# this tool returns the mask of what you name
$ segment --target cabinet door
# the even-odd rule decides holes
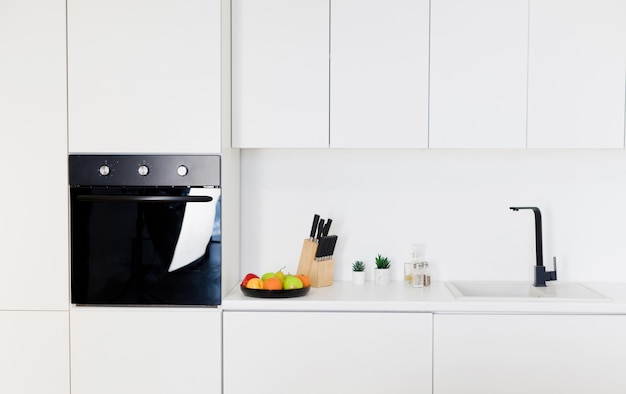
[[[221,80],[221,0],[68,0],[68,75],[70,152],[220,153]]]
[[[626,78],[626,2],[621,0],[543,0],[531,2],[530,13],[528,131],[528,147],[537,148],[624,148],[624,118]]]
[[[131,308],[120,310],[70,310],[71,344],[72,394],[130,394],[143,393],[160,394],[183,393],[221,393],[221,312],[214,310],[179,309],[153,310]]]
[[[430,130],[429,143],[430,148],[524,148],[526,144],[527,57],[528,25],[528,0],[431,0]]]
[[[330,147],[397,148],[427,148],[428,141],[429,0],[333,0],[331,10]]]
[[[224,392],[229,394],[290,392],[309,393],[432,393],[432,371],[431,367],[432,351],[432,314],[386,313],[246,312],[228,312],[224,313]]]
[[[31,394],[35,393],[58,394],[70,394],[69,328],[68,311],[0,311],[0,392],[15,394]]]
[[[524,393],[626,393],[626,381],[623,377],[623,367],[626,362],[626,342],[624,338],[626,327],[626,316],[525,315],[434,315],[434,393]]]
[[[329,147],[329,0],[232,0],[232,110],[233,146],[243,148],[266,147]]]
[[[0,310],[34,310],[68,309],[68,284],[67,134],[65,36],[65,0],[10,0],[0,2],[0,51],[2,58],[0,65],[0,177],[3,183],[0,204],[2,208],[0,232],[0,248],[2,255],[0,262]]]

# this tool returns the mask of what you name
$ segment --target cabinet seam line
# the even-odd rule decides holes
[[[528,149],[529,125],[529,108],[530,78],[530,28],[531,6],[531,1],[533,0],[528,0],[527,13],[527,51],[526,88],[526,113],[525,136],[525,148]]]
[[[332,79],[331,70],[331,47],[332,25],[332,0],[328,0],[328,33],[329,31],[328,40],[328,101],[328,136],[327,140],[328,148],[331,148],[331,77]]]
[[[427,75],[428,73],[427,93],[427,140],[426,149],[430,148],[430,141],[431,119],[431,66],[432,62],[431,55],[432,33],[432,0],[429,0],[428,3],[428,64],[428,68]]]

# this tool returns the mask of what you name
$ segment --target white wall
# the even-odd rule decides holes
[[[531,211],[512,212],[508,206],[539,206],[543,212],[544,261],[551,270],[552,255],[556,255],[559,263],[559,280],[626,282],[626,151],[594,150],[309,150],[241,150],[241,265],[242,273],[273,271],[285,266],[287,271],[295,272],[303,240],[308,237],[314,212],[333,219],[331,233],[339,236],[335,257],[335,280],[350,280],[351,263],[358,259],[367,262],[370,281],[374,258],[379,252],[391,259],[393,280],[402,280],[403,264],[410,259],[410,244],[417,241],[427,244],[434,280],[474,280],[478,279],[531,280],[535,256],[533,215]]]

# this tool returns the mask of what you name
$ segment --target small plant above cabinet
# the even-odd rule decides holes
[[[364,262],[360,261],[355,261],[352,265],[352,271],[355,272],[361,272],[365,271],[366,266],[365,266]]]

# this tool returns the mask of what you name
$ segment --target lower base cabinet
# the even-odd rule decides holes
[[[103,309],[71,310],[70,314],[71,328],[71,373],[72,394],[136,394],[140,393],[161,394],[183,393],[188,394],[221,393],[221,313],[216,310],[152,309],[123,308],[115,310]]]
[[[626,380],[623,375],[626,362],[626,316],[595,315],[434,315],[434,358],[433,393],[439,394],[450,393],[508,393],[551,393],[626,393]]]
[[[70,394],[69,325],[68,311],[0,311],[0,393],[23,394],[43,393],[50,394]]]
[[[294,392],[299,394],[316,393],[432,393],[432,315],[427,313],[361,313],[331,312],[259,312],[225,311],[223,315],[224,365],[224,394],[253,393],[257,394]]]

